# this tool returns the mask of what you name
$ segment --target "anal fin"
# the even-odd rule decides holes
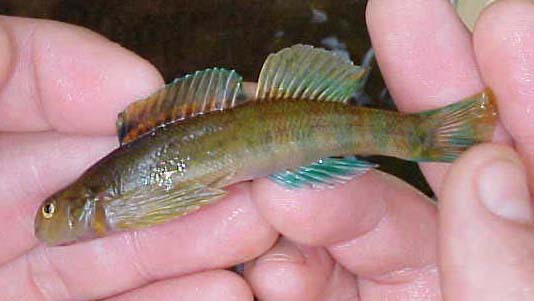
[[[359,160],[354,156],[341,158],[328,158],[322,159],[309,165],[285,171],[271,175],[269,178],[275,182],[289,188],[300,188],[306,186],[316,188],[325,187],[331,187],[337,184],[344,183],[355,177],[365,174],[369,170],[377,167],[377,165],[363,160]]]

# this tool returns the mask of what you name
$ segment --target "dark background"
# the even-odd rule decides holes
[[[305,43],[333,50],[359,63],[371,46],[365,24],[365,12],[366,0],[283,0],[267,1],[245,0],[151,0],[90,0],[0,0],[0,14],[51,19],[87,27],[130,49],[148,60],[160,70],[166,81],[197,70],[215,66],[234,69],[249,81],[255,81],[265,58],[268,54],[297,43]],[[427,194],[432,193],[415,164],[394,159],[373,157],[372,161],[379,163],[382,169],[406,180]],[[387,95],[378,67],[374,65],[373,71],[365,90],[365,95],[357,99],[360,104],[394,110],[391,100]]]

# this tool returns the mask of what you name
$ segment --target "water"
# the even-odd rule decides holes
[[[227,1],[207,0],[150,0],[94,0],[90,1],[80,0],[2,0],[0,4],[0,13],[12,15],[52,19],[84,26],[102,34],[147,59],[159,69],[166,81],[193,71],[215,66],[235,69],[248,81],[256,81],[264,59],[268,54],[297,43],[309,44],[333,50],[359,64],[371,46],[364,20],[366,1],[362,0],[342,0],[332,1],[322,0],[262,1],[240,0]],[[401,177],[429,195],[431,191],[415,164],[390,158],[372,158],[381,165],[381,169]],[[364,93],[359,98],[360,103],[376,107],[393,109],[392,103],[386,92],[378,67],[372,62],[373,69]]]

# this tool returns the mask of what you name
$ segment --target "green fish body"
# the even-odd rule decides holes
[[[347,103],[351,95],[357,90],[367,71],[327,51],[308,46],[296,45],[269,56],[261,72],[256,97],[247,97],[242,91],[240,78],[235,72],[222,69],[207,69],[177,80],[148,98],[131,105],[118,117],[118,130],[121,146],[90,168],[77,180],[45,201],[36,216],[36,237],[51,245],[63,244],[106,235],[113,232],[148,227],[194,211],[224,196],[227,185],[266,176],[289,188],[339,184],[374,167],[374,165],[354,158],[353,155],[386,155],[414,161],[437,161],[450,162],[471,145],[491,138],[497,113],[490,92],[486,91],[444,108],[415,114],[406,114],[354,106]]]

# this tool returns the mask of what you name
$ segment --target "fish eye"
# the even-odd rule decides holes
[[[49,202],[45,204],[44,205],[42,208],[42,214],[44,218],[48,219],[52,218],[53,215],[55,211],[55,205],[53,202]]]

